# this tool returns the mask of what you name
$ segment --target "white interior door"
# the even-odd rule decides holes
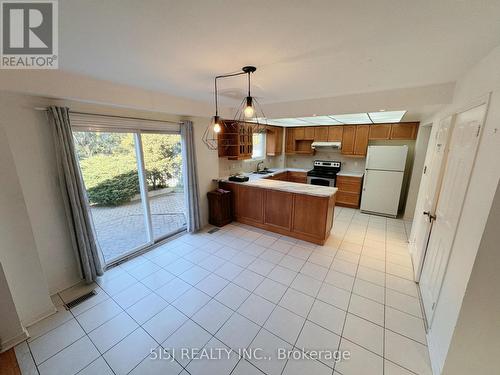
[[[420,282],[420,288],[427,321],[430,326],[443,281],[456,232],[476,155],[480,132],[486,109],[486,103],[461,113],[457,114],[454,127],[449,146],[449,151],[436,211],[436,216],[430,236]]]
[[[419,281],[432,224],[431,217],[435,216],[435,212],[442,180],[445,165],[444,161],[448,150],[448,143],[451,131],[452,119],[452,115],[438,122],[433,146],[429,153],[429,157],[425,165],[421,183],[421,187],[423,195],[422,203],[419,207],[414,220],[415,231],[413,235],[412,243],[410,247],[416,281]]]

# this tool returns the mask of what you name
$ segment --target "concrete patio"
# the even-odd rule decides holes
[[[142,204],[141,200],[137,200],[120,206],[112,207],[106,207],[92,206],[91,210],[97,234],[97,238],[106,262],[109,262],[119,257],[125,253],[147,242],[147,236]],[[153,232],[154,238],[161,237],[186,225],[186,220],[184,212],[184,197],[182,192],[174,192],[149,198],[151,208]]]

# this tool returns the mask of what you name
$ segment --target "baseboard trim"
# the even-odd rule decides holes
[[[2,340],[2,342],[0,348],[0,353],[2,353],[14,347],[20,343],[26,340],[29,336],[27,330],[23,327],[23,331],[14,337],[11,338],[6,340]]]
[[[24,327],[28,327],[33,325],[46,318],[56,313],[57,312],[57,308],[56,307],[52,305],[52,308],[41,314],[36,317],[29,322],[28,323],[22,322],[21,323]]]

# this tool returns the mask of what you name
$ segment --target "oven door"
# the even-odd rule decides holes
[[[331,179],[318,177],[314,177],[308,176],[307,179],[307,183],[309,184],[323,186],[327,186],[334,187],[335,185],[335,179]]]

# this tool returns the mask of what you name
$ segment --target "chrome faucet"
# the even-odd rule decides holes
[[[257,165],[256,169],[258,173],[260,170],[260,165],[263,165],[264,163],[264,161],[260,161]]]

